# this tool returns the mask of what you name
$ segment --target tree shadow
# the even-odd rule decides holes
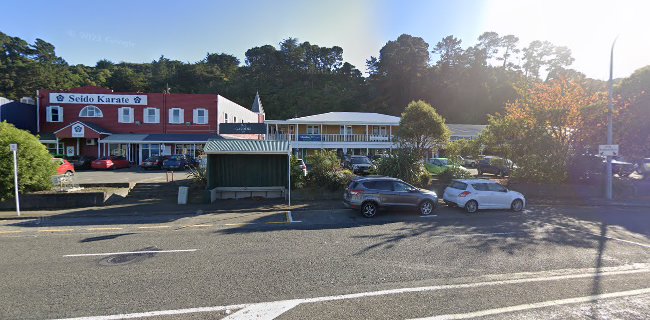
[[[99,241],[106,240],[111,240],[123,236],[134,234],[135,233],[122,233],[120,234],[114,234],[99,236],[86,238],[79,241],[81,243],[86,243]]]

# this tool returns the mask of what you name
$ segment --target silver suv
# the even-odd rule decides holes
[[[435,192],[417,188],[399,179],[387,177],[368,177],[357,179],[351,182],[346,189],[344,196],[344,203],[348,208],[359,209],[364,217],[370,218],[376,215],[379,209],[390,208],[418,208],[421,215],[428,215],[432,214],[438,202],[438,198]]]

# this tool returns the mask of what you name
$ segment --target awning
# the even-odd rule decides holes
[[[99,138],[103,135],[110,135],[111,132],[97,125],[97,124],[80,121],[75,121],[54,132],[57,138],[61,139],[66,138]]]
[[[204,148],[204,152],[207,154],[290,154],[290,146],[288,141],[276,141],[254,140],[236,140],[216,139],[208,141]]]
[[[102,143],[135,143],[139,144],[144,143],[166,143],[203,144],[212,139],[222,139],[218,136],[213,134],[114,134],[99,141]]]

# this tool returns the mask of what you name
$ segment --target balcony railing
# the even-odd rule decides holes
[[[297,136],[294,134],[266,134],[266,140],[279,141],[300,141],[323,142],[389,142],[393,140],[389,135],[377,135],[355,134],[298,134]]]

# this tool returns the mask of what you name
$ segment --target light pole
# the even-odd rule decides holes
[[[612,146],[613,142],[613,76],[613,63],[614,47],[616,43],[618,36],[614,40],[611,47],[610,58],[610,72],[608,84],[608,115],[607,138],[607,144]],[[606,173],[606,200],[612,200],[612,156],[608,154],[607,158]]]

